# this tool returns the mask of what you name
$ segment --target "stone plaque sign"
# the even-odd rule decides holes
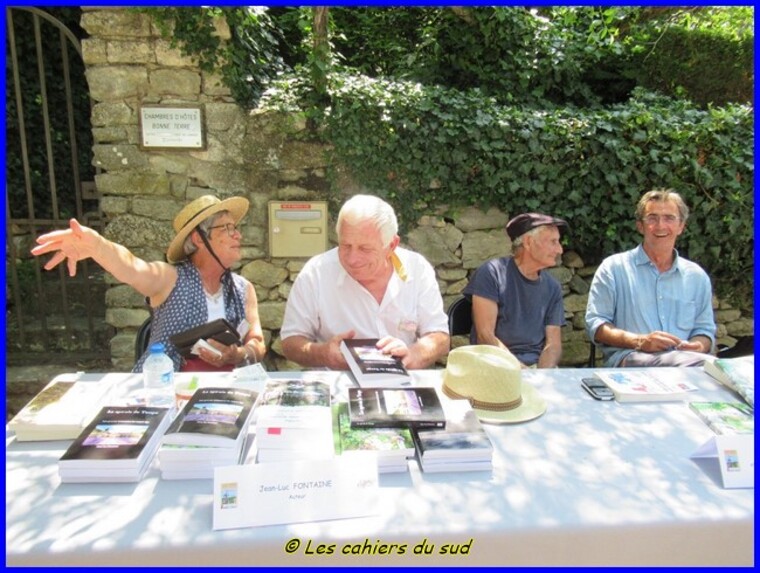
[[[206,148],[203,105],[174,105],[170,106],[158,105],[142,105],[139,117],[141,140],[140,145],[142,149],[186,149],[201,150]]]

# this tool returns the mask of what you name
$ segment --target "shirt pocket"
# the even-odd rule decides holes
[[[678,328],[684,331],[690,332],[694,327],[697,314],[697,306],[695,301],[689,300],[676,300],[675,307],[676,312],[675,321]]]

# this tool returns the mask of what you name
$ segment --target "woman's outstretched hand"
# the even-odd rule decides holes
[[[52,252],[56,252],[44,266],[45,270],[51,270],[66,259],[69,273],[73,277],[76,273],[77,261],[92,257],[98,247],[98,241],[99,235],[93,230],[80,224],[76,219],[72,218],[70,222],[70,229],[55,231],[42,235],[35,240],[39,244],[30,251],[36,256]]]

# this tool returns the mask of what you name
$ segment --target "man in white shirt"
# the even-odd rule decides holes
[[[341,340],[351,338],[378,338],[378,346],[383,352],[400,357],[406,369],[427,368],[447,352],[450,344],[447,317],[433,267],[421,255],[399,247],[398,225],[394,211],[389,204],[374,196],[356,195],[343,204],[336,225],[339,246],[310,259],[299,274],[288,297],[281,333],[283,353],[288,359],[306,367],[324,367],[339,370],[348,369],[340,349]]]

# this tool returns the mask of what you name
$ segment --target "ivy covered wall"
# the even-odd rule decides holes
[[[269,257],[267,209],[268,200],[330,200],[334,212],[344,195],[383,189],[408,222],[402,241],[422,253],[434,264],[446,305],[459,295],[470,273],[486,259],[508,253],[511,248],[502,227],[516,209],[478,205],[474,199],[489,190],[520,198],[519,208],[547,210],[546,194],[563,199],[573,190],[573,165],[568,158],[585,151],[573,148],[571,139],[561,146],[560,127],[595,131],[588,144],[595,146],[576,162],[607,180],[618,167],[593,158],[615,140],[600,120],[595,126],[576,124],[568,114],[542,117],[515,112],[510,125],[513,139],[521,141],[533,159],[527,167],[505,162],[504,174],[485,163],[472,165],[469,174],[452,171],[446,159],[457,154],[456,146],[434,146],[435,132],[414,129],[416,119],[402,106],[380,113],[360,97],[342,97],[333,128],[358,129],[354,117],[370,112],[378,130],[355,131],[355,140],[365,146],[389,144],[379,136],[397,138],[399,165],[371,165],[371,154],[364,156],[371,169],[347,169],[350,152],[332,143],[316,141],[306,119],[300,112],[245,111],[236,104],[230,92],[213,73],[202,70],[196,61],[171,49],[146,15],[115,8],[84,8],[82,25],[91,36],[82,43],[93,105],[92,115],[95,161],[104,171],[96,180],[102,207],[110,221],[105,234],[145,259],[161,259],[172,236],[171,220],[185,203],[203,194],[244,195],[253,204],[243,228],[243,260],[239,271],[254,283],[259,297],[261,318],[270,351],[266,362],[270,369],[293,369],[279,354],[279,330],[290,285],[305,261],[301,259],[277,259]],[[138,114],[141,104],[204,104],[208,147],[202,151],[145,151],[140,148]],[[594,269],[572,245],[559,267],[551,271],[563,284],[568,325],[564,331],[564,365],[582,364],[589,356],[582,321],[588,285]],[[111,345],[114,368],[131,369],[135,331],[149,313],[144,301],[132,288],[113,282],[106,296],[108,322],[118,329]],[[739,309],[715,298],[720,340],[727,342],[754,331],[753,309]],[[502,117],[475,114],[469,142],[489,142],[483,153],[502,153],[506,162],[510,155],[500,147]],[[434,99],[429,101],[429,116],[440,120],[439,130],[454,129],[459,108]],[[577,185],[589,222],[605,208],[603,191]],[[552,159],[568,171],[560,187],[540,177],[541,165]],[[654,145],[647,149],[647,166],[661,134],[656,131],[654,120],[638,130]],[[473,204],[451,201],[457,183],[460,195],[471,184]],[[615,203],[632,212],[631,199],[642,190],[635,188],[625,200]],[[429,156],[409,142],[416,138],[428,141]],[[230,32],[220,21],[216,32],[224,39]],[[597,244],[613,231],[599,228]],[[486,177],[507,177],[497,185],[487,183]],[[418,161],[409,162],[409,153],[422,153]],[[615,153],[639,153],[621,146]],[[577,213],[555,212],[572,220]],[[357,106],[353,116],[348,113],[351,100]],[[513,180],[520,194],[509,188]],[[419,163],[419,173],[409,170]]]

